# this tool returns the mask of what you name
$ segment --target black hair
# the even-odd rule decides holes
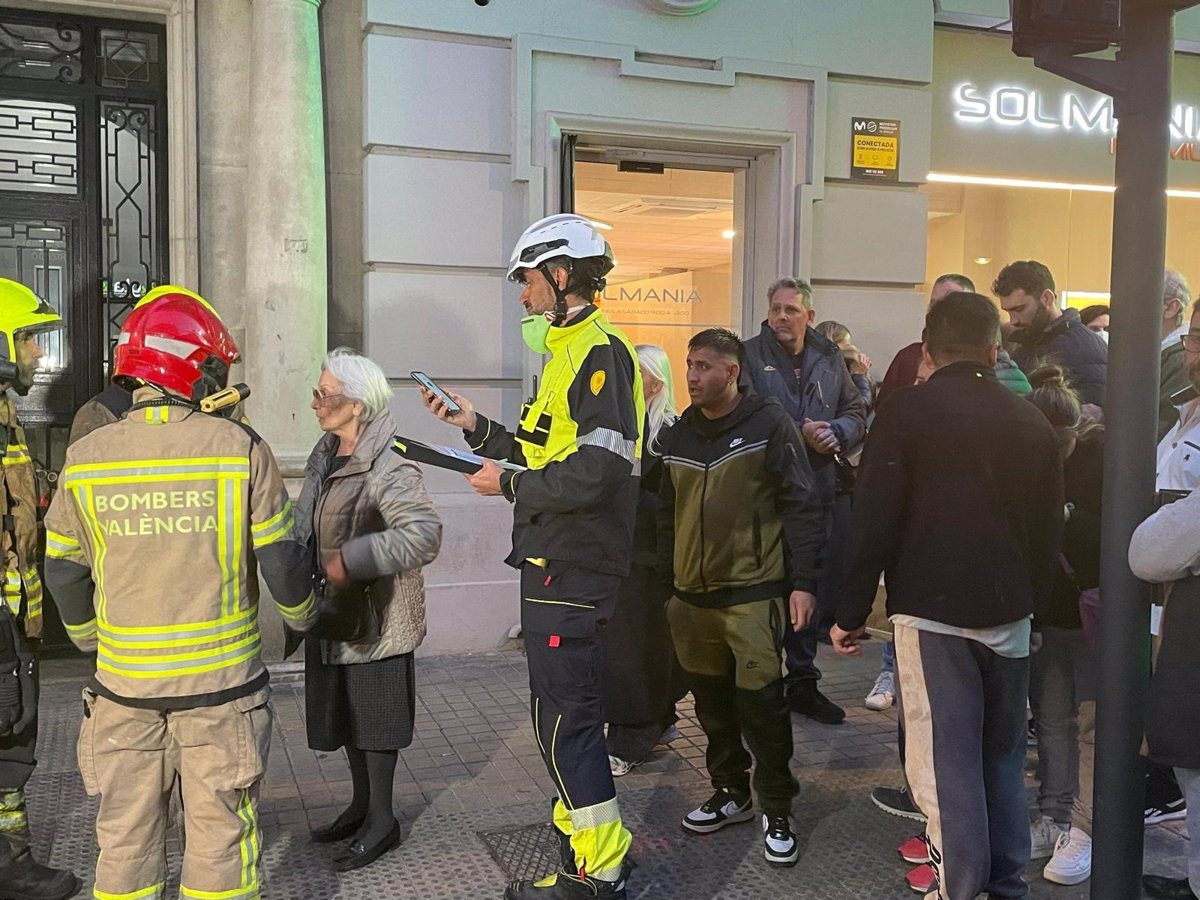
[[[1018,289],[1038,299],[1046,289],[1055,292],[1055,284],[1051,273],[1047,266],[1036,260],[1021,260],[1010,263],[1003,268],[992,285],[992,293],[999,297],[1006,297]]]
[[[1083,324],[1088,325],[1097,318],[1103,315],[1108,315],[1110,312],[1110,307],[1105,304],[1095,304],[1080,310],[1080,318]]]
[[[939,276],[934,282],[934,286],[946,282],[954,283],[961,287],[964,291],[975,292],[976,288],[972,280],[968,277],[962,274],[956,273],[948,273]]]
[[[604,257],[593,257],[578,259],[563,256],[547,260],[547,266],[562,268],[568,273],[567,283],[564,292],[575,296],[587,302],[594,302],[606,287],[606,276],[612,267],[611,260]]]
[[[706,349],[712,349],[725,356],[734,358],[740,367],[744,365],[745,353],[743,344],[736,334],[728,329],[717,327],[707,329],[696,334],[688,341],[688,350]]]
[[[926,316],[925,340],[930,354],[939,363],[959,360],[980,358],[999,342],[999,313],[994,303],[982,295],[972,292],[952,292],[932,306]]]

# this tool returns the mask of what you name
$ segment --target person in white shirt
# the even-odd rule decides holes
[[[1189,401],[1176,407],[1178,420],[1157,446],[1156,489],[1161,490],[1193,490],[1200,485],[1200,398]],[[1193,310],[1188,328],[1176,340],[1182,347],[1182,370],[1189,384],[1200,394],[1200,307]]]

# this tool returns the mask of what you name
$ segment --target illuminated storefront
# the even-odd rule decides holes
[[[1035,68],[1031,61],[1012,56],[1008,35],[941,28],[935,32],[931,169],[924,191],[928,198],[927,279],[948,271],[963,271],[985,292],[1000,269],[1014,259],[1036,258],[1049,265],[1065,303],[1080,307],[1109,301],[1114,155],[1119,130],[1112,99]],[[1167,264],[1192,277],[1200,277],[1193,264],[1195,241],[1200,222],[1200,57],[1176,54],[1168,210]]]

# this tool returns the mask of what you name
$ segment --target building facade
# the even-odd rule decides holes
[[[765,314],[767,285],[781,274],[799,274],[815,284],[818,318],[841,320],[880,368],[921,331],[926,280],[942,270],[965,271],[984,289],[1000,265],[1017,256],[1046,258],[1075,302],[1107,292],[1114,121],[1102,98],[1035,69],[992,30],[1007,18],[1007,0],[313,0],[0,0],[0,273],[27,281],[72,314],[68,335],[27,414],[45,426],[43,465],[52,473],[69,409],[103,384],[108,343],[130,301],[151,284],[175,281],[199,288],[229,322],[243,349],[251,418],[294,478],[318,434],[307,403],[327,346],[358,345],[382,364],[398,389],[393,411],[405,435],[452,444],[459,436],[424,413],[407,373],[419,369],[509,423],[533,388],[542,362],[520,342],[518,290],[504,279],[510,248],[527,223],[550,213],[574,209],[608,226],[618,263],[602,302],[634,339],[668,347],[679,370],[688,334],[714,323],[754,334]],[[478,498],[458,475],[430,470],[426,477],[446,526],[442,556],[427,571],[431,653],[496,648],[518,622],[517,575],[505,567],[511,510],[503,501]],[[1176,91],[1180,104],[1172,179],[1171,258],[1185,272],[1200,155],[1200,63],[1185,54],[1200,37],[1200,15],[1180,16]]]

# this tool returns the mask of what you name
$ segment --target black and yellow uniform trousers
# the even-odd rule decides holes
[[[559,795],[552,812],[556,829],[569,840],[575,871],[601,881],[617,882],[622,876],[622,868],[632,837],[622,823],[604,738],[600,682],[601,662],[599,627],[612,614],[621,580],[619,576],[594,572],[566,562],[528,559],[521,568],[522,624],[530,678],[532,720],[538,747]]]

